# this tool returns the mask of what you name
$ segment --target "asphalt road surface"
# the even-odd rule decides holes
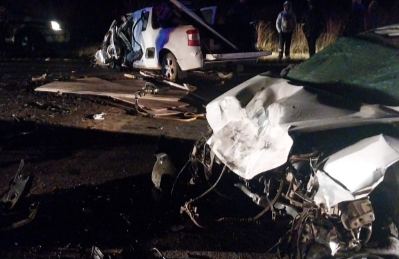
[[[153,258],[152,248],[156,248],[167,258],[273,258],[265,253],[278,241],[278,228],[267,220],[253,224],[242,221],[200,230],[178,212],[183,202],[196,193],[182,190],[173,196],[155,191],[151,181],[151,173],[155,160],[155,152],[166,150],[179,169],[186,162],[193,142],[207,132],[207,121],[201,118],[189,122],[142,117],[134,112],[134,107],[105,97],[35,92],[36,87],[54,80],[68,80],[72,78],[97,77],[111,81],[118,80],[128,80],[121,71],[95,67],[85,60],[51,59],[7,59],[0,62],[0,193],[6,193],[22,159],[25,163],[23,174],[31,176],[31,190],[25,197],[21,197],[16,207],[0,216],[0,258],[95,258],[90,254],[94,245],[111,258]],[[268,70],[279,71],[282,66],[253,65],[233,75],[232,79],[222,79],[210,71],[191,73],[185,81],[198,88],[191,100],[205,104],[217,96],[254,75]],[[243,204],[214,199],[205,210],[211,215],[223,216],[224,210],[229,214],[255,215],[260,209]],[[10,224],[26,218],[29,213],[28,209],[31,204],[37,205],[37,213],[34,219],[24,226],[17,228]],[[104,121],[95,121],[91,115],[102,112],[108,113]],[[46,81],[31,81],[46,73]]]

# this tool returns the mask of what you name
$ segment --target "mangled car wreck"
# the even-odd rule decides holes
[[[207,21],[203,16],[200,10],[196,9],[187,3],[183,4],[176,0],[145,8],[123,16],[121,22],[114,20],[104,38],[101,49],[96,52],[95,59],[97,64],[110,67],[121,66],[160,71],[162,76],[172,81],[184,77],[186,71],[200,69],[209,64],[216,64],[255,61],[260,57],[270,55],[271,51],[242,52],[231,42],[212,28],[213,20]],[[212,11],[215,17],[216,7],[200,9],[208,12]]]
[[[198,201],[212,191],[240,204],[240,218],[247,208],[245,204],[239,203],[240,198],[246,200],[248,205],[252,202],[263,208],[258,215],[246,218],[248,222],[271,217],[270,225],[289,217],[286,235],[274,246],[270,244],[270,251],[279,251],[293,258],[399,258],[398,226],[399,222],[399,185],[399,133],[396,127],[399,120],[398,70],[399,26],[390,26],[365,33],[352,38],[342,38],[307,61],[293,68],[281,77],[274,77],[267,73],[259,75],[230,90],[207,105],[207,119],[212,132],[196,143],[188,161],[179,174],[171,193],[176,193],[185,171],[191,185],[208,183],[207,191],[181,204],[181,212],[189,217],[198,227],[205,227],[223,221],[226,217],[211,219],[204,215],[208,212],[197,205]]]

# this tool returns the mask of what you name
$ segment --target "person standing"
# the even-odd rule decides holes
[[[317,39],[320,35],[324,26],[324,23],[321,14],[315,9],[314,4],[312,0],[308,0],[308,8],[304,13],[301,20],[302,29],[307,41],[309,52],[309,57],[312,57],[316,52],[316,43]]]
[[[278,60],[281,61],[284,52],[286,58],[289,59],[290,57],[290,49],[292,37],[294,31],[296,27],[296,15],[292,10],[292,6],[291,2],[287,1],[283,4],[284,10],[281,12],[279,14],[276,21],[276,26],[279,36]]]

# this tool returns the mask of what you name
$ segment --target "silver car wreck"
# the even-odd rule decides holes
[[[399,205],[397,201],[399,194],[399,133],[398,129],[399,113],[399,24],[364,33],[352,38],[342,38],[313,57],[290,70],[280,77],[274,77],[267,73],[259,75],[230,90],[207,105],[207,118],[211,131],[206,137],[198,140],[185,167],[192,173],[190,184],[196,183],[199,178],[206,179],[211,187],[202,195],[188,200],[181,208],[181,212],[187,215],[197,226],[202,227],[208,223],[200,218],[205,212],[198,209],[196,202],[203,197],[224,184],[225,195],[237,191],[251,203],[251,201],[263,208],[261,212],[247,220],[252,221],[269,216],[275,222],[286,216],[292,217],[287,232],[275,246],[270,245],[270,251],[280,251],[292,258],[399,258],[398,226],[399,222]],[[229,175],[229,181],[220,181]]]

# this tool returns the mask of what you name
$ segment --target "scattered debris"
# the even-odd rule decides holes
[[[105,257],[104,255],[98,247],[94,246],[92,248],[91,254],[91,258],[94,259],[107,259],[105,258],[111,259],[111,257],[109,256]]]
[[[38,77],[32,77],[32,82],[34,82],[45,81],[47,77],[47,74],[46,73]]]
[[[164,256],[163,255],[157,248],[152,248],[151,251],[156,252],[156,254],[160,257],[158,258],[164,259],[168,259]]]
[[[93,117],[94,120],[104,120],[104,116],[107,114],[103,112],[99,114],[94,114]]]
[[[124,78],[125,77],[132,79],[136,79],[137,77],[135,75],[129,74],[124,74]]]
[[[34,219],[36,215],[38,210],[39,204],[38,202],[33,203],[28,206],[28,211],[24,206],[20,206],[19,210],[15,210],[15,206],[26,193],[28,193],[31,186],[31,177],[23,174],[22,172],[24,167],[24,160],[21,160],[18,170],[12,182],[11,182],[9,191],[3,196],[0,202],[0,230],[5,231],[17,228],[25,225],[30,222]]]
[[[143,88],[137,93],[141,96],[143,96],[146,94],[151,94],[155,95],[164,94],[168,92],[170,88],[168,87],[161,87],[157,86],[154,84],[150,82],[147,82]]]
[[[17,121],[17,122],[21,122],[20,121],[15,114],[12,114],[13,119]]]
[[[195,90],[196,90],[196,88],[195,86],[187,85],[188,84],[181,85],[168,80],[168,78],[162,76],[148,71],[140,71],[140,74],[144,76],[144,77],[148,79],[153,80],[160,83],[166,84],[179,89],[184,90],[191,92]]]
[[[39,102],[35,102],[34,104],[30,104],[36,106],[44,110],[50,111],[53,112],[57,112],[63,114],[70,114],[71,112],[70,110],[62,107],[58,105],[52,103],[48,104],[47,102],[47,104]],[[57,96],[59,96],[62,94],[59,92],[57,92]]]
[[[10,189],[7,195],[4,196],[2,200],[4,204],[5,203],[8,204],[8,209],[12,209],[21,197],[30,178],[29,176],[23,176],[22,173],[24,165],[25,165],[24,160],[21,160],[18,170],[10,186]]]
[[[221,72],[218,71],[217,73],[219,77],[219,78],[224,79],[231,79],[233,76],[233,72],[229,72],[225,73]]]
[[[158,127],[154,127],[150,126],[146,128],[148,129],[159,130],[163,130],[163,126]]]
[[[161,180],[163,175],[168,175],[172,177],[175,177],[176,173],[176,169],[170,158],[167,154],[163,153],[160,153],[155,155],[157,159],[153,167],[152,176],[152,181],[154,185],[157,189],[161,189]]]

